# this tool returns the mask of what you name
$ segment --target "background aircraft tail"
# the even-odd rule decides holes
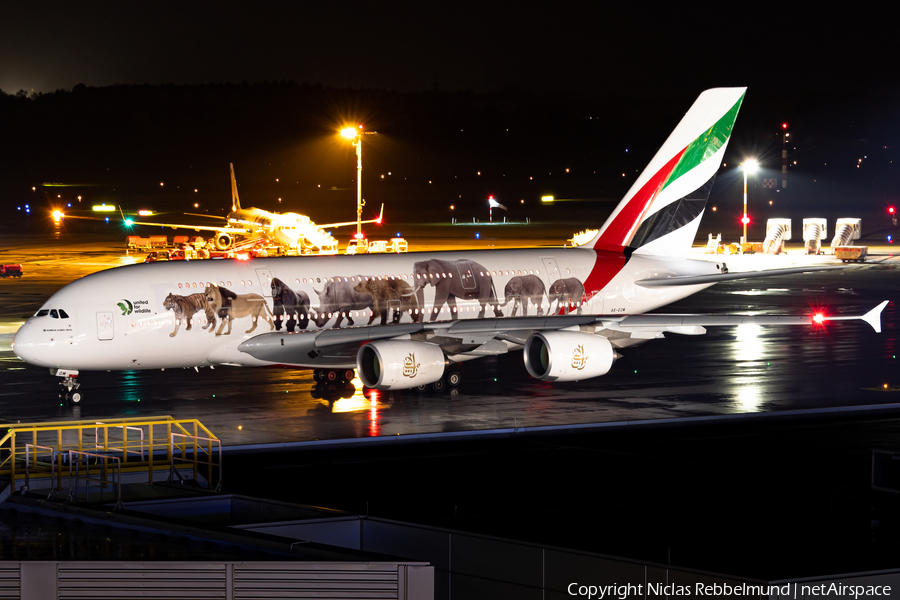
[[[232,212],[236,212],[241,209],[237,188],[236,180],[233,167],[233,163],[230,163],[231,178],[232,196]]]
[[[627,247],[633,248],[635,253],[679,257],[686,256],[695,238],[716,173],[722,161],[746,88],[713,88],[701,94],[610,216],[593,239],[585,246],[619,252]]]

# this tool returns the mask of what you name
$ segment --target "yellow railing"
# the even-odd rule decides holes
[[[0,425],[0,432],[5,432],[0,441],[0,476],[10,477],[12,490],[16,490],[16,478],[26,465],[26,444],[53,449],[49,453],[58,463],[55,470],[57,491],[62,488],[63,454],[69,450],[119,455],[123,472],[148,471],[148,483],[152,484],[154,470],[169,469],[174,461],[174,451],[179,449],[180,459],[184,459],[190,450],[193,455],[192,463],[195,480],[201,465],[207,467],[207,481],[212,481],[213,467],[213,448],[219,439],[196,419],[177,419],[170,416],[155,417],[33,423],[23,423]],[[38,453],[33,450],[28,457],[30,477],[48,476],[51,472],[46,460],[38,460]],[[179,434],[179,443],[173,444],[172,433]]]

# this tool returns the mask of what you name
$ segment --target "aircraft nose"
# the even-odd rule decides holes
[[[12,344],[12,348],[15,354],[22,360],[33,365],[34,349],[33,337],[31,332],[30,321],[26,321],[19,329],[14,336]]]

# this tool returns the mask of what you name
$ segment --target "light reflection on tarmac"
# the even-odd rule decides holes
[[[884,256],[880,264],[850,267],[841,271],[723,283],[667,308],[666,312],[765,314],[797,314],[821,307],[834,311],[869,309],[885,299],[892,300],[882,315],[884,331],[880,336],[860,321],[832,323],[824,327],[752,327],[710,328],[706,336],[669,336],[626,351],[608,375],[583,382],[552,384],[528,377],[519,352],[462,364],[463,384],[445,392],[378,392],[352,386],[316,386],[309,370],[220,368],[215,369],[84,373],[81,378],[84,401],[77,407],[60,401],[58,380],[45,369],[23,364],[9,350],[10,337],[21,320],[19,306],[46,296],[65,282],[63,269],[27,280],[2,282],[0,324],[0,423],[167,415],[198,419],[228,445],[430,433],[435,432],[639,420],[900,402],[900,362],[896,359],[900,290],[900,267],[896,258]],[[110,264],[110,258],[99,255],[83,262]]]

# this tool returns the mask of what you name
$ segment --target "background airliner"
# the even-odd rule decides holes
[[[135,225],[147,225],[215,232],[214,243],[219,250],[228,250],[238,240],[247,240],[262,238],[280,245],[287,250],[292,250],[302,254],[305,249],[334,250],[338,243],[325,229],[358,224],[357,221],[325,224],[319,225],[312,221],[309,216],[291,212],[285,213],[275,213],[252,207],[241,208],[233,165],[230,163],[232,196],[232,210],[226,217],[212,217],[218,219],[225,219],[228,224],[224,227],[195,225],[130,221]],[[383,216],[383,205],[382,212],[377,219],[361,221],[361,223],[381,223]],[[212,215],[194,215],[208,217]]]
[[[64,380],[70,402],[80,402],[78,373],[87,370],[161,369],[178,367],[282,365],[313,368],[317,379],[351,378],[355,368],[366,386],[387,390],[459,383],[455,363],[522,349],[527,371],[545,382],[582,380],[607,374],[622,349],[671,333],[699,335],[709,326],[743,324],[808,324],[823,320],[864,319],[878,332],[885,302],[862,315],[770,317],[642,314],[698,292],[721,280],[802,272],[807,268],[728,274],[725,265],[687,259],[746,88],[719,88],[702,93],[590,243],[574,248],[434,252],[385,255],[262,258],[249,261],[213,260],[132,265],[99,272],[73,282],[52,296],[17,332],[12,346],[21,360],[49,368]]]

